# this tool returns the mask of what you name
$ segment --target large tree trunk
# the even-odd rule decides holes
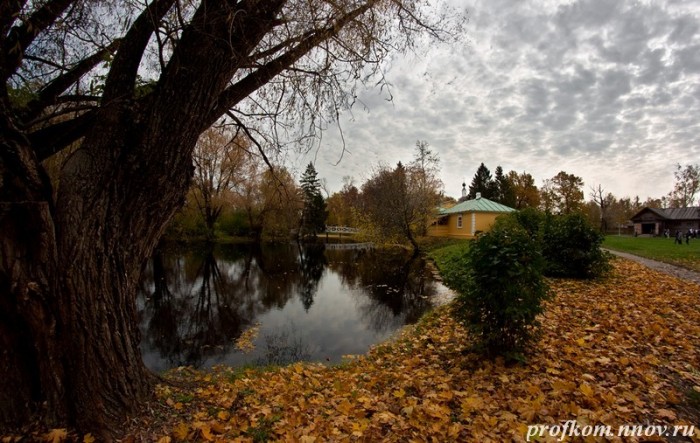
[[[2,180],[0,212],[0,342],[2,357],[0,364],[0,423],[18,423],[37,413],[48,423],[69,423],[85,430],[116,430],[142,399],[151,394],[152,378],[142,362],[139,347],[139,333],[135,323],[135,297],[141,264],[155,245],[163,227],[184,195],[190,168],[186,160],[187,148],[179,158],[174,158],[166,179],[142,162],[131,162],[127,156],[113,154],[126,151],[127,139],[135,140],[135,133],[126,133],[118,126],[97,132],[98,137],[86,139],[80,150],[70,159],[62,178],[56,208],[51,205],[51,189],[42,177],[41,168],[27,143],[6,118],[0,139]],[[133,151],[154,148],[138,140]],[[139,188],[153,190],[139,195]],[[113,150],[121,142],[125,149]]]
[[[55,276],[57,264],[56,244],[49,201],[50,194],[33,153],[27,141],[8,118],[6,102],[1,101],[0,109],[0,243],[0,423],[12,423],[24,420],[35,412],[58,418],[65,416],[66,412],[62,399],[65,393],[64,374],[61,359],[61,346],[58,339],[56,284]],[[41,410],[41,402],[46,402],[47,409]]]

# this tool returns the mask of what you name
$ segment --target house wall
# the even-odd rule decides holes
[[[647,221],[634,223],[634,233],[638,235],[647,234],[651,234],[655,236],[662,236],[665,229],[669,229],[671,236],[675,236],[676,231],[680,231],[683,233],[687,232],[689,228],[696,229],[700,228],[700,222],[693,220],[672,220],[668,221],[659,221],[661,222]],[[653,232],[645,232],[643,225],[654,225]]]
[[[663,222],[656,222],[652,220],[650,221],[645,221],[642,223],[634,223],[634,233],[638,235],[647,234],[651,234],[657,236],[661,234],[663,229],[662,228]],[[650,228],[653,224],[653,228],[651,228],[651,232],[645,232],[645,229],[643,225],[650,226]],[[646,231],[649,231],[648,227]]]
[[[504,215],[501,213],[476,213],[476,223],[475,232],[481,231],[484,232],[488,231],[495,222],[496,218],[501,215]]]
[[[430,225],[427,230],[427,234],[428,236],[439,237],[448,237],[449,235],[449,229],[447,225]]]
[[[671,235],[675,235],[675,231],[678,230],[684,233],[688,231],[688,229],[697,229],[700,227],[700,223],[696,220],[674,220],[666,224],[666,227],[671,230]]]
[[[488,231],[495,221],[498,216],[502,215],[502,213],[467,212],[469,213],[457,214],[450,214],[447,227],[448,229],[448,236],[454,238],[473,238],[475,233],[479,231],[485,232]],[[458,216],[462,214],[462,227],[458,229]]]

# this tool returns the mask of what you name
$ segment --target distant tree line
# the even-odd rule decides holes
[[[300,238],[313,238],[324,232],[327,224],[361,228],[365,238],[386,243],[410,243],[417,247],[416,237],[426,234],[426,228],[436,209],[444,199],[439,173],[439,160],[426,141],[417,141],[414,159],[406,164],[400,162],[394,167],[378,165],[372,176],[358,188],[351,177],[344,177],[343,189],[324,198],[321,191],[322,183],[313,164],[309,164],[297,183],[285,167],[273,165],[253,153],[247,140],[240,134],[232,133],[224,127],[215,127],[204,133],[198,142],[195,152],[195,177],[184,206],[176,216],[168,231],[172,237],[213,239],[222,236],[247,236],[258,240],[285,239],[295,232]]]
[[[446,207],[479,196],[519,210],[531,207],[553,215],[582,214],[602,232],[614,231],[625,225],[634,214],[646,206],[657,208],[692,206],[700,189],[700,169],[698,165],[676,166],[674,189],[661,198],[617,197],[599,185],[591,186],[587,202],[582,178],[562,170],[539,185],[530,173],[511,170],[507,174],[499,164],[493,174],[482,162],[460,200],[445,196],[439,176],[439,158],[426,141],[417,141],[413,159],[407,163],[399,162],[394,166],[378,165],[364,183],[357,185],[352,177],[345,176],[341,190],[324,197],[322,193],[323,183],[312,163],[308,164],[298,183],[285,167],[273,164],[255,153],[248,138],[222,124],[205,131],[196,146],[193,157],[195,173],[184,207],[176,216],[168,231],[171,236],[213,239],[222,236],[245,236],[257,239],[287,239],[292,232],[303,238],[313,238],[324,232],[326,225],[359,227],[367,238],[385,243],[409,243],[417,247],[416,238],[426,234],[426,229],[439,207]]]
[[[519,173],[512,170],[505,175],[501,166],[497,166],[493,175],[485,164],[481,162],[470,184],[466,195],[460,198],[457,202],[476,198],[477,194],[482,197],[516,209],[537,208],[547,213],[564,215],[578,213],[586,215],[593,226],[597,226],[601,232],[613,231],[626,224],[632,216],[644,207],[661,208],[684,207],[700,205],[696,198],[700,190],[700,165],[676,165],[674,173],[675,182],[672,190],[660,198],[649,197],[642,201],[639,196],[631,197],[617,197],[604,189],[602,185],[590,186],[589,201],[585,199],[583,178],[562,170],[551,178],[544,180],[539,188],[532,175],[526,172]],[[444,202],[451,203],[448,197]]]

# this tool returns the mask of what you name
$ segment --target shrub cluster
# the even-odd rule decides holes
[[[544,261],[534,240],[525,229],[514,223],[503,223],[474,241],[466,254],[469,266],[465,277],[449,278],[460,294],[455,305],[456,316],[477,338],[476,349],[491,357],[501,355],[509,359],[522,359],[522,354],[535,337],[538,316],[543,310],[542,301],[548,298],[549,292],[542,275]]]
[[[606,273],[609,269],[608,255],[600,248],[604,239],[603,235],[593,228],[583,214],[577,213],[565,215],[558,215],[546,214],[531,207],[499,218],[496,223],[496,227],[506,225],[517,225],[526,230],[541,251],[545,262],[544,275],[552,277],[583,278],[587,279],[600,277]]]
[[[547,216],[542,227],[542,249],[546,262],[546,275],[554,277],[589,278],[596,278],[606,273],[609,268],[608,257],[600,247],[604,239],[603,235],[590,226],[586,218],[581,214],[576,213],[571,215],[561,216]]]
[[[607,256],[600,248],[603,237],[592,228],[582,214],[554,216],[531,209],[525,209],[499,218],[490,232],[478,236],[463,254],[450,254],[438,261],[446,283],[459,293],[455,309],[456,317],[470,329],[477,341],[476,347],[489,356],[500,355],[510,359],[520,359],[528,346],[536,337],[537,317],[543,310],[542,302],[550,296],[543,276],[583,278],[599,277],[609,269]]]

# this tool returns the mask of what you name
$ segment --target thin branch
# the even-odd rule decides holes
[[[55,79],[45,86],[39,93],[37,98],[28,103],[26,111],[22,113],[22,119],[25,123],[36,119],[46,108],[55,104],[59,96],[102,61],[108,53],[111,53],[119,47],[119,40],[113,42],[107,47],[84,59],[68,71]]]
[[[77,115],[85,111],[93,110],[97,108],[96,104],[83,104],[70,107],[63,108],[55,110],[49,114],[36,119],[28,123],[26,127],[34,127],[48,121],[60,116],[73,113]]]
[[[273,166],[267,157],[262,146],[255,138],[251,133],[245,124],[236,116],[231,112],[227,110],[226,115],[236,122],[237,125],[244,131],[246,135],[256,146],[258,150],[264,161],[271,171],[274,177],[275,175]],[[277,177],[274,178],[279,181]]]
[[[229,109],[248,96],[293,64],[322,42],[334,36],[346,25],[360,16],[374,5],[374,1],[370,1],[339,18],[331,25],[312,34],[303,40],[296,46],[242,79],[228,88],[220,95],[219,104],[208,117],[210,124]]]
[[[10,30],[7,38],[2,46],[2,82],[6,82],[15,72],[20,65],[27,49],[38,35],[52,25],[75,0],[53,0],[48,2],[36,11],[25,21],[20,25],[15,26]]]
[[[56,98],[56,103],[59,104],[63,103],[82,102],[91,102],[96,103],[101,100],[101,96],[92,95],[76,94],[65,94]]]
[[[44,58],[29,54],[25,54],[25,59],[27,60],[36,62],[50,66],[60,71],[64,71],[66,67],[55,62]]]

